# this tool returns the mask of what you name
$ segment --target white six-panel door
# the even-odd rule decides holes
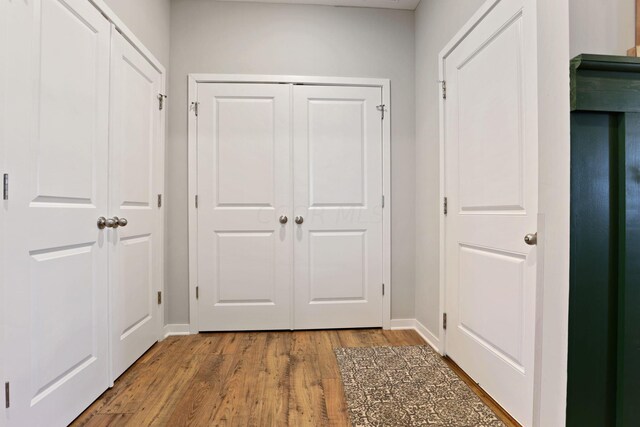
[[[448,213],[446,217],[446,353],[501,405],[523,425],[532,425],[536,278],[536,247],[527,245],[524,236],[537,230],[537,118],[535,68],[535,11],[522,0],[501,0],[445,59],[446,98],[444,102],[446,194],[448,201]]]
[[[285,329],[290,327],[292,227],[290,111],[289,85],[276,85],[207,84],[198,86],[198,225],[198,284],[199,330]],[[282,216],[288,217],[284,224],[279,220]]]
[[[159,108],[158,97],[161,91],[162,74],[115,29],[112,34],[110,125],[110,139],[109,216],[119,218],[125,226],[114,227],[110,233],[110,293],[112,379],[116,378],[157,341],[162,327],[157,292],[161,291],[162,263],[162,222],[161,209],[158,205],[158,194],[162,194],[163,180],[163,147],[160,136],[160,119],[162,112]]]
[[[383,211],[382,206],[382,131],[381,114],[377,109],[382,96],[380,87],[307,86],[279,84],[203,83],[197,85],[197,254],[198,320],[199,330],[216,330],[375,327],[382,326]]]
[[[381,89],[375,87],[293,86],[294,216],[300,220],[292,224],[294,236],[294,328],[299,329],[365,327],[382,327],[382,132],[381,115],[377,108],[381,103]]]
[[[32,60],[21,71],[34,86],[22,87],[31,109],[18,111],[17,120],[29,120],[25,127],[31,132],[22,139],[14,139],[7,146],[7,156],[10,162],[11,193],[7,205],[7,220],[10,224],[3,245],[8,252],[5,268],[7,311],[6,335],[8,352],[5,372],[11,388],[11,407],[6,411],[10,426],[43,426],[66,425],[104,391],[109,384],[107,303],[108,297],[107,231],[97,228],[96,219],[107,212],[107,190],[110,23],[86,0],[40,0],[31,4],[29,25],[16,27],[15,40]],[[19,22],[24,15],[25,2],[17,2],[14,17]],[[16,62],[24,59],[18,52]]]

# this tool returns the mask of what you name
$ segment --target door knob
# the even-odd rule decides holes
[[[295,219],[295,223],[299,225],[303,223],[304,221],[303,217],[301,216],[296,216]]]
[[[529,233],[531,234],[527,234],[524,238],[525,243],[532,246],[537,244],[537,233]]]
[[[104,229],[106,226],[107,221],[106,218],[101,216],[101,217],[98,218],[97,223],[97,227],[100,229]]]
[[[288,217],[284,215],[280,216],[279,220],[280,224],[286,224],[288,221]]]
[[[114,220],[115,219],[110,218],[105,220],[105,226],[108,228],[117,228],[118,225],[117,224]]]
[[[116,216],[114,216],[113,219],[117,224],[119,226],[123,227],[127,226],[128,222],[129,221],[125,218],[120,218]]]

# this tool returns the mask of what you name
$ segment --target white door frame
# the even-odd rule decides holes
[[[333,86],[344,86],[379,87],[382,91],[382,103],[386,105],[385,117],[382,121],[383,161],[383,193],[385,197],[385,206],[383,213],[383,281],[386,289],[383,298],[383,329],[390,329],[391,317],[391,292],[392,288],[391,277],[391,187],[390,182],[391,160],[391,148],[390,79],[292,76],[280,75],[192,74],[188,74],[188,156],[189,218],[188,222],[189,234],[189,295],[190,333],[195,334],[199,333],[198,312],[198,306],[196,296],[196,287],[198,282],[197,267],[197,211],[195,205],[195,198],[197,194],[197,119],[193,107],[198,98],[197,89],[199,83],[254,83],[295,84]]]
[[[487,0],[444,47],[438,55],[438,85],[445,81],[445,61],[457,47],[497,5],[502,0]],[[534,425],[538,425],[540,407],[538,403],[541,398],[542,392],[539,379],[540,373],[539,361],[540,353],[538,346],[542,339],[541,333],[542,315],[539,306],[541,302],[539,297],[540,291],[544,286],[543,277],[540,273],[539,265],[536,280],[536,295],[535,338],[534,373],[534,400],[533,415]],[[439,319],[442,319],[442,315],[446,310],[446,227],[444,210],[440,208],[439,229],[440,233],[439,246],[440,259],[439,264]],[[445,126],[445,97],[439,96],[439,134],[440,202],[446,197],[445,143],[446,139]],[[440,344],[439,351],[442,356],[446,355],[446,332],[442,321],[439,321],[439,340]],[[544,258],[544,244],[537,244],[537,257],[538,263],[542,263]],[[544,241],[543,235],[544,229],[540,221],[540,215],[538,215],[538,227],[539,241]]]

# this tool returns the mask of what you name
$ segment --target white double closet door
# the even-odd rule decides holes
[[[5,128],[12,139],[7,143],[5,164],[10,180],[9,200],[3,202],[7,227],[2,243],[5,258],[3,307],[6,351],[4,377],[10,387],[10,405],[6,412],[8,426],[60,426],[68,424],[108,388],[109,384],[159,338],[159,310],[155,302],[155,290],[160,284],[161,217],[155,201],[162,184],[162,152],[159,136],[161,119],[157,101],[162,76],[115,29],[105,17],[87,0],[35,0],[10,4],[12,44],[17,53],[14,63],[7,64],[8,72],[20,90],[10,89],[8,95],[20,108],[10,111]],[[115,216],[128,219],[128,225],[115,228],[98,228],[99,217],[111,220]]]
[[[381,88],[375,87],[314,86],[281,84],[203,83],[198,85],[197,150],[197,246],[198,324],[201,331],[370,327],[382,326],[383,207],[382,202],[382,121],[377,107],[381,102]]]

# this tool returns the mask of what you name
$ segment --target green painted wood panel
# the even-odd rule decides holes
[[[640,58],[588,55],[582,55],[571,61],[571,238],[567,425],[571,427],[640,427]]]
[[[619,131],[620,138],[618,167],[620,191],[619,198],[619,215],[618,288],[617,345],[617,426],[640,426],[640,113],[626,113],[621,116]]]
[[[571,248],[570,283],[567,424],[571,427],[601,427],[611,425],[609,421],[615,419],[616,399],[616,355],[617,255],[617,170],[618,120],[616,115],[590,112],[573,112],[571,119]]]

